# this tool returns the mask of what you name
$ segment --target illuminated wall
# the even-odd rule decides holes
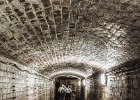
[[[5,61],[0,60],[0,100],[51,100],[50,97],[49,92],[51,92],[50,89],[52,86],[52,82],[43,76],[39,74],[35,73],[32,73],[32,71],[28,70],[21,69],[21,67],[14,63],[13,62]]]

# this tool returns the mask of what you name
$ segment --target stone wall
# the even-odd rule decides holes
[[[139,100],[140,98],[140,94],[139,96],[140,92],[140,64],[139,60],[135,60],[137,61],[132,61],[121,65],[116,69],[106,73],[107,80],[106,84],[107,83],[105,87],[104,88],[103,96],[103,100]]]
[[[17,64],[7,61],[1,60],[0,58],[0,100],[50,100],[49,95],[46,95],[50,93],[49,89],[51,88],[51,82],[49,82],[50,80],[40,75],[29,70],[25,70],[23,66],[23,69],[22,70],[20,65],[19,67]]]
[[[88,85],[87,83],[88,87],[88,90],[89,88],[87,95],[87,99],[85,100],[94,100],[92,99],[97,100],[102,100],[103,92],[103,88],[104,88],[100,83],[100,79],[99,81],[100,74],[98,73],[96,74],[95,74],[90,78],[88,80]]]
[[[113,73],[107,76],[108,81],[107,82],[107,86],[104,87],[103,98],[103,100],[139,100],[140,96],[139,93],[140,95],[140,74],[133,74],[126,76],[128,75],[124,76],[126,75],[114,75]]]
[[[101,77],[100,77],[102,73],[96,73],[88,80],[90,80],[88,86],[89,84],[88,98],[87,100],[120,100],[140,100],[140,61],[139,59],[135,59],[137,60],[127,62],[109,70],[104,73],[105,75],[105,84],[102,84],[101,81]]]
[[[125,76],[121,76],[117,75],[119,76],[111,74],[107,76],[107,84],[104,88],[103,96],[103,100],[127,100],[127,85],[128,87],[127,81]]]

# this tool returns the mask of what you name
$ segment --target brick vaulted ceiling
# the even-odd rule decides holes
[[[11,59],[40,72],[44,72],[45,71],[50,72],[56,70],[60,70],[65,68],[69,68],[81,70],[85,70],[95,68],[109,68],[130,60],[135,59],[140,57],[140,0],[0,0],[0,54],[10,59]]]

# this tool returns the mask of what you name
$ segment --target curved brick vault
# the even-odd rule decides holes
[[[95,71],[99,69],[107,69],[128,61],[135,59],[140,57],[140,0],[0,0],[0,54],[6,57],[31,68],[41,73],[48,72],[52,73],[55,69],[57,71],[65,68],[69,69],[69,68],[86,71],[90,69]]]

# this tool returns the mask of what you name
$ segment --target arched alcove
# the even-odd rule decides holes
[[[62,86],[62,84],[67,87],[68,85],[70,87],[72,91],[71,96],[71,100],[86,100],[84,99],[85,97],[85,83],[83,83],[83,79],[85,78],[78,76],[74,75],[62,74],[64,75],[60,75],[56,77],[55,78],[55,94],[54,98],[55,96],[54,100],[58,100],[59,96],[58,88],[61,86]],[[66,98],[66,97],[64,94],[64,98]]]

